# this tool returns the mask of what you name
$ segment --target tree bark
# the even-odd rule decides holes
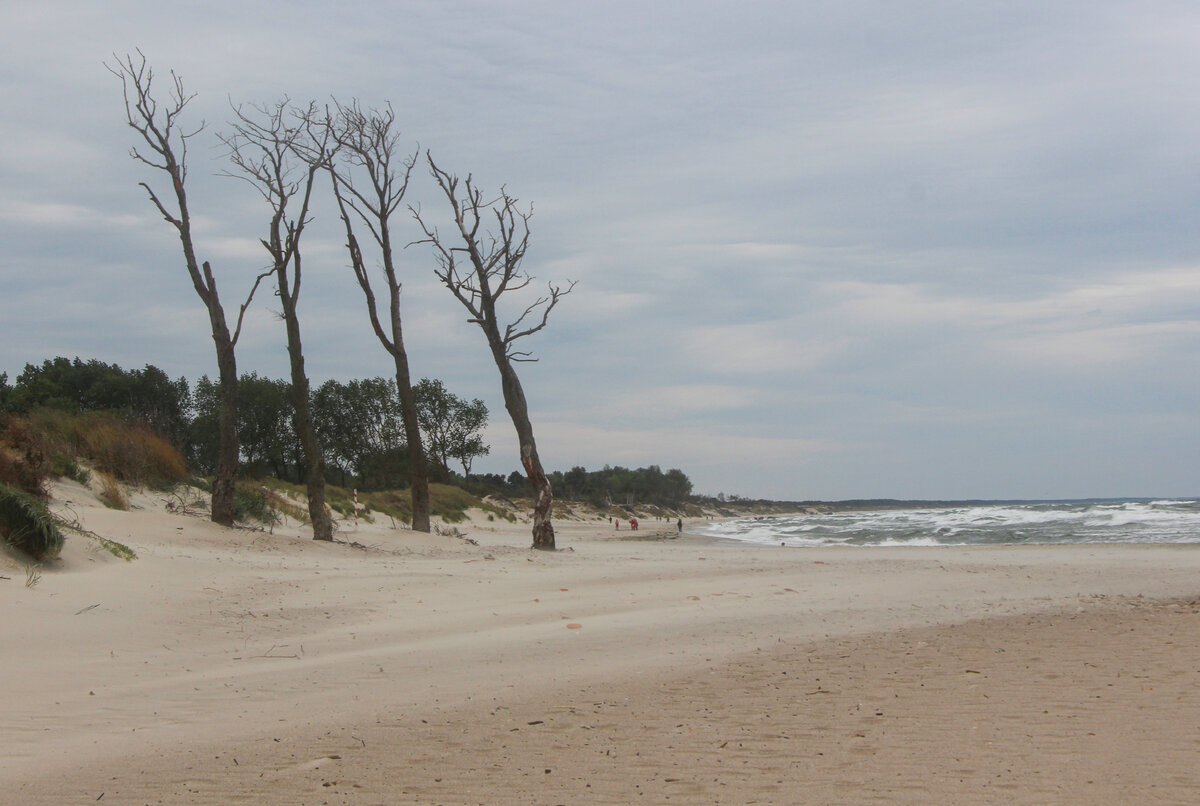
[[[216,472],[212,487],[211,520],[227,527],[235,524],[235,512],[234,497],[239,458],[237,371],[234,349],[218,302],[216,311],[211,313],[219,374],[219,390],[220,395],[218,452]]]
[[[534,549],[552,551],[556,550],[555,535],[552,522],[553,492],[538,455],[527,403],[519,378],[507,354],[507,348],[494,324],[490,327],[485,324],[483,328],[487,337],[502,380],[502,392],[506,407],[518,437],[521,463],[531,484],[534,500],[532,533]]]
[[[305,372],[300,331],[295,299],[289,291],[286,273],[282,269],[277,271],[279,292],[285,321],[294,403],[294,424],[303,454],[302,478],[306,488],[307,506],[315,540],[333,541],[333,528],[332,519],[326,505],[323,453],[316,437],[312,418],[309,383]]]
[[[249,113],[236,107],[232,134],[220,138],[230,150],[230,160],[243,178],[257,188],[272,210],[267,236],[260,241],[271,256],[286,332],[294,401],[294,423],[301,450],[300,475],[306,485],[308,510],[315,540],[333,540],[333,522],[325,504],[324,456],[312,420],[309,383],[305,372],[297,308],[301,288],[302,274],[300,241],[308,221],[312,190],[317,172],[323,169],[330,155],[328,133],[313,132],[314,105],[310,103],[307,109],[295,109],[286,98],[272,105],[252,105]],[[288,205],[295,202],[294,215],[289,215]],[[304,164],[297,179],[297,163]]]
[[[400,286],[393,263],[389,228],[381,225],[382,234],[380,246],[384,256],[385,270],[389,292],[389,311],[392,336],[389,344],[384,345],[394,358],[398,394],[404,425],[410,463],[412,511],[412,529],[427,533],[431,531],[431,501],[427,460],[422,442],[406,350],[404,345],[400,305]]]
[[[429,533],[431,530],[431,500],[429,484],[428,465],[422,445],[406,355],[397,329],[394,343],[398,349],[393,353],[396,367],[397,386],[409,455],[411,480],[412,530]]]
[[[532,486],[534,497],[533,523],[532,532],[534,549],[554,551],[556,547],[554,530],[552,524],[553,491],[540,461],[523,391],[517,375],[506,362],[507,372],[502,369],[505,402],[519,439],[521,462]]]

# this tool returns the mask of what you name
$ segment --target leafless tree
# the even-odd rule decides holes
[[[405,430],[411,477],[412,529],[424,532],[430,532],[430,499],[428,470],[413,393],[408,356],[404,345],[400,305],[401,285],[395,263],[390,218],[403,202],[416,156],[408,157],[400,154],[393,110],[362,109],[357,100],[345,105],[337,105],[337,116],[325,116],[325,125],[330,126],[340,159],[327,163],[334,193],[346,231],[347,246],[354,275],[365,296],[370,322],[380,343],[393,358],[397,388]],[[386,329],[380,318],[371,279],[355,229],[356,220],[365,226],[376,246],[386,284],[388,315]]]
[[[465,181],[439,168],[427,153],[430,172],[449,203],[454,217],[455,235],[444,239],[435,228],[426,223],[419,209],[410,208],[433,248],[438,266],[436,275],[471,315],[469,321],[478,325],[485,335],[500,376],[504,401],[518,436],[521,461],[534,491],[533,548],[549,550],[556,548],[551,520],[553,493],[539,458],[525,396],[514,363],[534,360],[529,352],[516,349],[516,341],[539,332],[547,325],[549,313],[576,285],[572,281],[565,287],[549,284],[547,293],[530,304],[509,324],[501,325],[496,306],[502,295],[529,287],[533,279],[520,268],[529,243],[529,220],[533,211],[520,209],[518,201],[502,188],[499,197],[487,202],[468,174]]]
[[[302,283],[301,237],[308,221],[312,191],[318,174],[326,168],[331,149],[328,130],[316,124],[316,107],[297,108],[286,98],[274,104],[255,104],[235,108],[230,134],[220,136],[228,149],[234,169],[229,175],[245,180],[258,191],[272,212],[266,238],[259,239],[271,257],[271,271],[275,276],[286,331],[294,402],[294,423],[304,456],[304,476],[310,518],[316,540],[333,540],[332,520],[325,504],[324,460],[311,415],[309,382],[306,374],[297,309]]]
[[[203,122],[191,131],[180,128],[180,117],[195,95],[186,93],[182,79],[172,71],[167,99],[160,104],[153,85],[154,74],[139,50],[136,59],[128,53],[123,59],[114,55],[114,64],[104,66],[122,81],[127,123],[137,134],[144,146],[131,148],[131,157],[170,176],[173,196],[166,201],[146,182],[139,183],[164,219],[176,229],[181,242],[185,266],[194,288],[207,310],[218,363],[220,398],[218,459],[212,493],[211,520],[230,527],[234,522],[234,492],[239,456],[237,378],[235,351],[245,313],[259,285],[270,273],[259,274],[239,311],[235,327],[231,334],[220,300],[216,281],[208,261],[200,263],[196,257],[186,188],[188,143],[205,128]]]

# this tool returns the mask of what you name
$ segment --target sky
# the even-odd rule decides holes
[[[206,128],[191,142],[188,187],[200,259],[211,261],[227,309],[235,308],[268,257],[260,245],[270,213],[248,185],[233,178],[220,141],[236,104],[339,99],[393,107],[406,148],[431,152],[442,167],[534,206],[525,270],[542,284],[578,281],[543,331],[525,342],[539,361],[518,366],[546,468],[680,467],[701,493],[784,499],[1200,496],[1200,6],[1190,2],[814,2],[450,0],[330,3],[5,0],[0,46],[0,369],[14,378],[25,365],[63,354],[194,378],[217,373],[205,312],[184,271],[178,239],[137,185],[163,179],[130,158],[120,83],[103,65],[140,48],[163,88],[172,69],[194,94],[186,121]],[[490,453],[472,469],[506,474],[520,467],[515,439],[484,337],[436,277],[428,244],[401,251],[405,337],[415,378],[440,378],[455,395],[488,403]],[[373,338],[328,199],[319,199],[305,237],[300,317],[311,381],[392,375],[391,358]],[[277,298],[256,298],[238,348],[239,369],[282,379],[289,372]],[[416,171],[407,199],[445,228],[448,208],[426,172]],[[412,221],[399,219],[405,243],[420,237]],[[531,299],[516,298],[505,309],[514,319]]]

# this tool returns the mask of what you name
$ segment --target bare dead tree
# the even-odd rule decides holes
[[[171,179],[173,198],[166,202],[146,181],[139,183],[157,210],[176,230],[181,242],[185,266],[194,288],[206,308],[217,357],[220,397],[218,462],[212,491],[211,520],[230,527],[234,524],[234,493],[239,457],[237,378],[235,351],[245,314],[259,285],[271,273],[267,272],[258,276],[239,310],[234,331],[230,332],[210,263],[199,263],[196,255],[186,188],[188,142],[204,129],[203,121],[191,131],[180,128],[180,117],[195,95],[186,93],[182,79],[173,72],[167,98],[160,104],[153,85],[154,74],[140,50],[136,59],[128,53],[123,59],[114,55],[114,64],[104,66],[121,80],[127,121],[145,147],[134,146],[129,153],[133,158],[168,175]]]
[[[381,344],[393,359],[402,419],[404,424],[411,475],[412,529],[424,532],[430,532],[430,507],[429,476],[412,385],[408,358],[404,343],[400,304],[402,287],[396,267],[391,230],[391,217],[403,202],[416,156],[407,157],[399,153],[399,135],[394,131],[395,115],[390,106],[383,110],[363,109],[356,100],[346,105],[337,104],[336,117],[325,116],[325,125],[331,127],[340,160],[327,163],[334,194],[346,232],[348,252],[355,277],[364,294],[372,328]],[[388,316],[386,329],[380,317],[371,279],[355,229],[356,220],[365,226],[376,246],[386,285]]]
[[[454,217],[456,234],[445,240],[436,228],[427,224],[419,209],[409,207],[427,237],[422,241],[433,245],[437,266],[436,275],[471,315],[469,321],[478,325],[484,333],[500,375],[504,402],[518,434],[521,461],[534,491],[533,548],[549,550],[556,548],[551,520],[553,493],[539,458],[525,396],[514,363],[535,360],[529,352],[516,349],[517,341],[545,329],[551,309],[576,286],[572,281],[565,287],[548,284],[548,292],[526,307],[511,323],[501,326],[496,304],[504,294],[527,288],[534,279],[520,269],[529,243],[529,221],[533,209],[521,210],[517,199],[509,195],[503,187],[497,199],[486,201],[469,174],[461,183],[458,177],[440,169],[427,152],[429,170],[448,201]],[[488,229],[484,218],[495,228]]]
[[[325,503],[324,458],[313,423],[310,401],[310,387],[305,368],[297,308],[301,291],[302,273],[301,237],[307,224],[313,187],[318,174],[325,169],[330,156],[329,130],[316,125],[315,105],[297,110],[286,97],[275,104],[254,104],[235,108],[231,134],[221,136],[235,169],[229,175],[244,180],[258,191],[272,212],[266,237],[259,240],[269,253],[286,331],[294,402],[294,423],[304,456],[304,475],[309,513],[315,540],[333,540],[332,520]]]

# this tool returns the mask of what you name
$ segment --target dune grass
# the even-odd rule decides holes
[[[40,409],[30,413],[27,418],[12,418],[16,421],[25,420],[33,431],[41,435],[43,454],[52,457],[51,466],[61,468],[64,474],[75,478],[80,472],[75,458],[87,459],[98,471],[106,473],[124,483],[159,489],[168,489],[190,478],[183,456],[166,440],[144,426],[128,423],[113,415],[101,412],[75,413],[52,409]]]
[[[124,511],[129,511],[130,505],[125,490],[119,481],[108,473],[99,470],[97,477],[100,487],[99,500],[108,508]]]
[[[430,485],[431,514],[451,524],[464,521],[470,508],[480,508],[495,516],[512,521],[514,516],[498,507],[482,501],[472,494],[456,486],[435,483]],[[408,489],[383,491],[360,492],[358,496],[360,507],[359,516],[365,520],[374,520],[375,514],[381,514],[401,523],[410,525],[412,520],[411,493]],[[268,490],[268,504],[298,521],[308,522],[308,515],[304,504],[306,493],[304,486],[272,479],[264,479],[257,482]],[[353,491],[334,485],[326,485],[326,503],[332,511],[344,518],[354,518]]]
[[[36,558],[57,556],[62,550],[64,538],[53,516],[39,498],[0,483],[0,534],[7,543]]]

